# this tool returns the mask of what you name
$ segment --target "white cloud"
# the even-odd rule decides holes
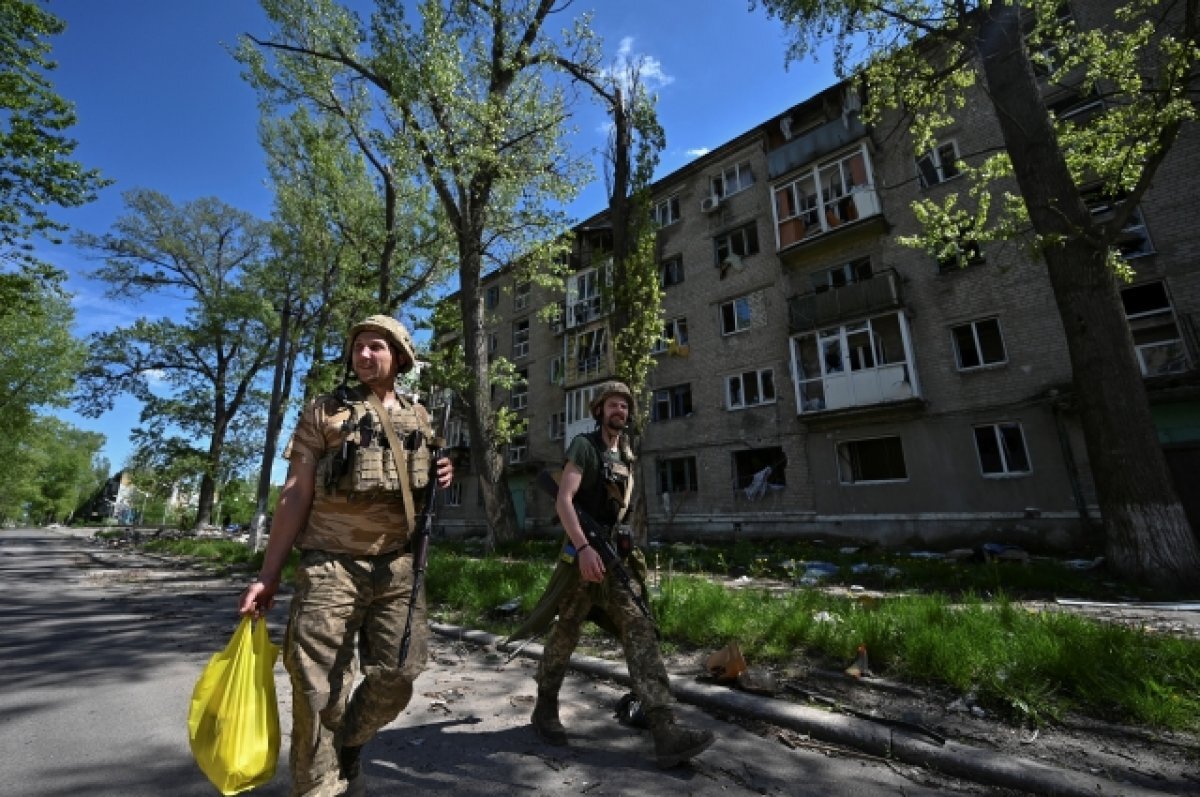
[[[689,156],[695,158],[702,157],[710,152],[712,149],[705,147],[700,147],[698,148],[692,148],[684,151]]]
[[[626,88],[631,69],[636,69],[645,88],[653,91],[673,83],[675,78],[665,72],[662,63],[656,58],[650,55],[633,51],[634,37],[628,35],[621,40],[618,51],[612,65],[607,71],[607,75],[617,81],[622,87]]]

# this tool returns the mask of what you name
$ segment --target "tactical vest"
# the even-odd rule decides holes
[[[390,413],[392,435],[388,435],[387,421],[367,399],[354,397],[345,402],[339,414],[346,413],[341,425],[343,431],[342,444],[328,451],[317,463],[317,490],[323,496],[340,495],[354,501],[356,497],[377,496],[381,498],[400,497],[405,490],[401,479],[405,479],[410,492],[422,490],[428,485],[433,443],[427,432],[428,424],[414,404],[399,396]],[[400,450],[394,451],[393,440]]]
[[[586,474],[575,497],[577,505],[605,526],[611,526],[622,520],[628,508],[633,486],[633,458],[623,437],[619,442],[618,456],[615,460],[611,458],[608,448],[599,429],[584,435],[593,446],[599,463],[599,471],[595,474]]]

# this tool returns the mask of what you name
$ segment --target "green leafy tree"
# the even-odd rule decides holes
[[[1063,15],[1061,0],[990,0],[984,1],[760,0],[794,34],[789,56],[799,60],[832,35],[841,74],[854,74],[867,88],[869,118],[880,120],[887,109],[903,109],[917,153],[928,150],[937,133],[970,101],[990,103],[1003,138],[1004,150],[985,155],[977,166],[960,163],[967,176],[964,190],[941,203],[923,202],[913,208],[926,228],[913,242],[939,254],[963,234],[978,241],[1023,238],[1044,261],[1066,337],[1074,381],[1074,399],[1086,441],[1106,532],[1107,562],[1121,575],[1146,582],[1194,588],[1200,567],[1200,550],[1175,492],[1156,434],[1118,293],[1124,266],[1116,251],[1118,236],[1188,123],[1195,119],[1200,75],[1200,9],[1195,2],[1157,2],[1152,0],[1086,5],[1092,15],[1107,8],[1104,26],[1079,26]],[[1104,97],[1104,110],[1082,124],[1059,119],[1044,105],[1038,70],[1053,84]],[[1092,216],[1082,190],[1095,183],[1114,200],[1114,212],[1107,218]]]
[[[142,402],[141,425],[135,432],[139,461],[192,467],[200,476],[196,525],[209,523],[217,485],[231,473],[229,443],[256,419],[265,399],[256,383],[273,352],[272,313],[256,288],[255,276],[267,260],[269,237],[268,225],[215,199],[201,199],[178,206],[157,192],[139,190],[126,193],[127,212],[106,235],[80,234],[76,243],[106,260],[95,276],[108,284],[109,297],[134,299],[153,294],[160,302],[179,302],[179,310],[168,317],[137,319],[133,324],[91,336],[91,353],[82,376],[77,400],[83,413],[96,416],[111,408],[115,395],[126,392]],[[236,449],[233,465],[245,465],[246,445]]]
[[[0,452],[6,467],[0,470],[0,520],[37,523],[65,522],[71,518],[76,507],[102,483],[107,473],[107,462],[98,456],[105,439],[102,434],[83,431],[59,419],[51,417],[37,417],[31,423],[27,434],[15,441],[6,438],[0,444]]]
[[[583,167],[566,154],[561,138],[566,120],[566,97],[544,78],[565,59],[584,64],[594,57],[585,25],[565,33],[558,44],[542,31],[556,5],[550,0],[515,0],[485,4],[425,0],[417,5],[419,24],[408,24],[405,2],[378,0],[369,25],[331,0],[261,0],[277,30],[269,40],[252,40],[274,56],[273,81],[260,84],[282,101],[303,102],[318,108],[329,105],[330,86],[339,86],[344,107],[363,107],[363,113],[345,118],[350,135],[372,144],[372,151],[386,155],[386,166],[410,188],[432,192],[430,216],[446,219],[457,260],[466,375],[465,396],[470,424],[472,468],[480,475],[491,543],[516,537],[515,513],[507,486],[501,449],[506,418],[489,406],[493,364],[489,364],[481,281],[489,267],[514,267],[530,279],[553,269],[567,221],[562,213],[549,209],[573,195]]]
[[[644,58],[618,62],[605,71],[587,71],[572,62],[562,61],[563,68],[590,87],[603,104],[613,121],[604,175],[609,189],[608,213],[612,229],[613,250],[611,299],[613,310],[610,317],[617,376],[640,398],[634,423],[633,450],[640,454],[641,434],[648,417],[647,378],[655,363],[652,350],[663,334],[662,293],[658,270],[657,232],[652,216],[650,185],[666,140],[655,109],[656,100],[643,79]],[[645,484],[640,484],[630,515],[639,537],[644,542],[648,535],[645,501]]]
[[[48,216],[48,207],[75,207],[93,200],[97,191],[106,184],[96,171],[85,169],[71,158],[77,144],[65,132],[77,122],[72,104],[55,93],[47,74],[56,67],[50,57],[50,38],[62,32],[65,24],[36,3],[23,0],[0,0],[0,113],[0,259],[14,261],[25,267],[24,276],[42,279],[49,271],[33,257],[33,238],[41,236],[53,240],[66,228]],[[10,275],[0,275],[0,297],[4,294],[5,285]]]
[[[21,279],[24,291],[0,308],[0,441],[19,442],[34,420],[39,407],[65,407],[76,376],[86,359],[86,347],[68,332],[75,317],[68,298],[55,284],[35,279]]]

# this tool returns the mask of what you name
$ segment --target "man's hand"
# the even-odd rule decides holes
[[[590,545],[577,553],[577,557],[579,564],[581,577],[586,581],[597,583],[603,581],[606,571],[602,558],[596,549]]]
[[[453,462],[447,457],[443,457],[437,461],[437,479],[439,488],[446,489],[450,486],[453,480],[454,470]]]
[[[248,586],[242,594],[239,601],[239,615],[253,614],[256,619],[262,617],[274,604],[274,596],[279,586],[279,581],[265,582],[261,579],[255,581]]]

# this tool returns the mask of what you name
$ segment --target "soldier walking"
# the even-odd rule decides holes
[[[376,314],[353,326],[348,334],[347,377],[333,395],[318,396],[304,411],[284,455],[291,465],[278,501],[260,575],[239,597],[239,613],[260,615],[272,607],[284,565],[293,546],[301,551],[283,655],[293,690],[293,728],[290,761],[293,797],[325,797],[361,793],[364,787],[360,763],[361,747],[405,708],[427,659],[429,635],[423,594],[418,596],[407,658],[400,667],[399,652],[413,586],[413,558],[410,541],[430,476],[433,433],[425,408],[396,393],[395,378],[414,366],[415,350],[407,329],[391,317]],[[449,459],[436,462],[438,485],[448,488],[454,473]],[[364,679],[354,690],[356,652]],[[347,384],[352,373],[358,384]]]
[[[638,600],[648,606],[645,583],[646,567],[642,553],[636,550],[628,526],[622,526],[633,489],[633,456],[624,430],[635,405],[630,389],[620,381],[602,383],[589,407],[598,427],[593,432],[576,436],[568,448],[555,506],[567,536],[559,566],[541,603],[559,615],[544,644],[544,654],[537,671],[537,700],[530,720],[535,731],[551,745],[567,745],[567,735],[559,717],[559,694],[570,659],[586,619],[593,619],[620,639],[635,692],[650,726],[658,765],[666,769],[684,762],[708,748],[714,741],[712,733],[676,725],[667,673],[661,657],[653,621],[639,609],[632,590],[639,590]],[[615,534],[612,543],[634,575],[628,588],[589,543],[580,521],[576,506]]]

